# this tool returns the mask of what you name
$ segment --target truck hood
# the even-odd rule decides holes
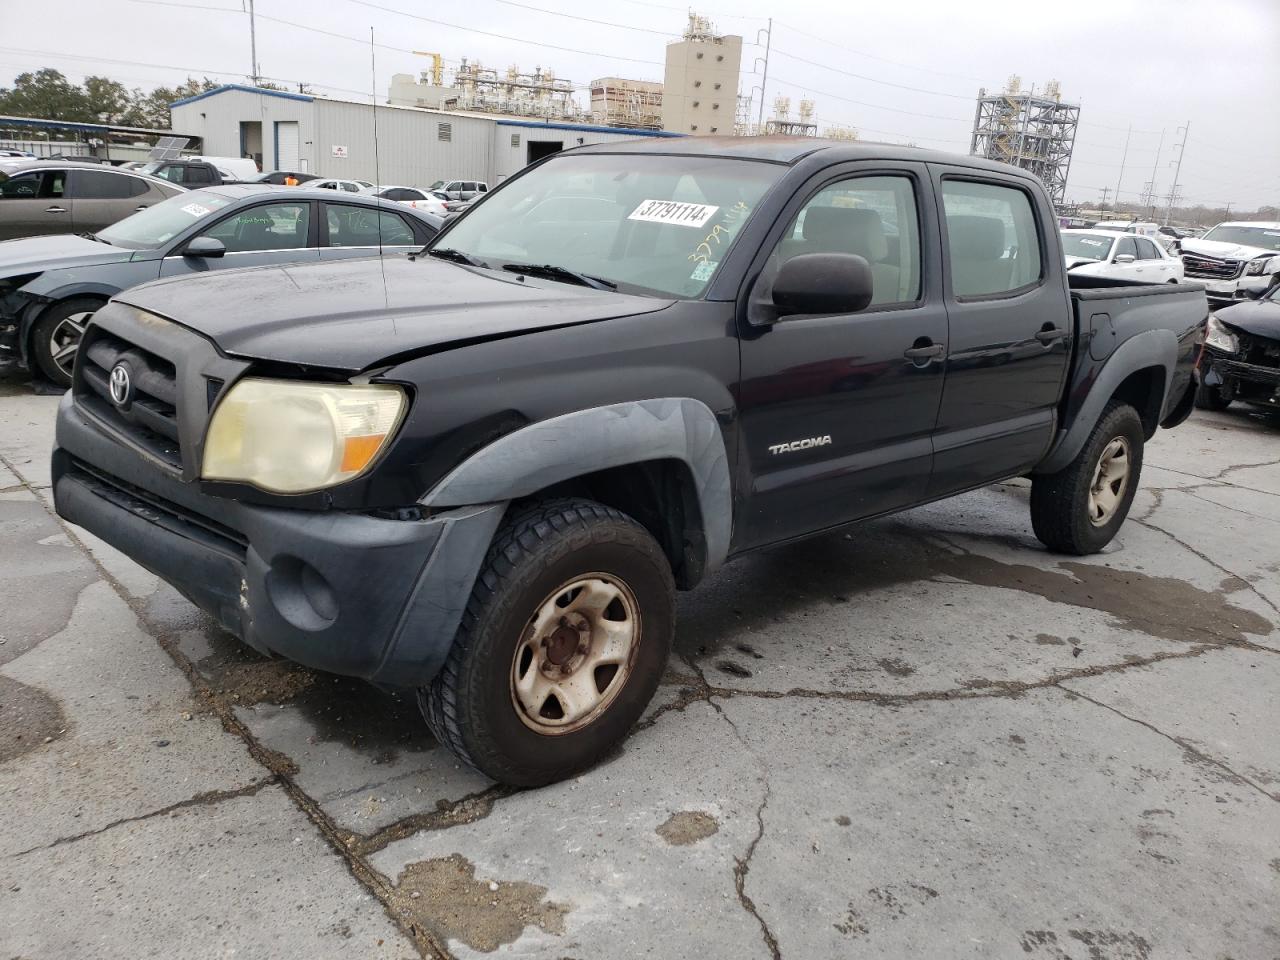
[[[42,272],[51,268],[83,267],[130,261],[134,251],[68,234],[0,241],[0,278]]]
[[[1180,242],[1180,249],[1182,253],[1200,254],[1222,259],[1250,260],[1256,257],[1278,255],[1273,251],[1259,247],[1226,242],[1187,238]]]
[[[1254,335],[1271,339],[1280,340],[1280,301],[1270,299],[1257,301],[1245,301],[1220,310],[1216,310],[1215,314],[1221,322]]]
[[[116,299],[170,319],[210,338],[223,352],[235,356],[356,372],[385,360],[465,341],[474,341],[657,311],[673,301],[627,295],[467,267],[429,257],[388,257],[215,271],[200,276],[158,281],[129,289]]]

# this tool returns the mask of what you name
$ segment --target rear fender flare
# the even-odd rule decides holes
[[[706,546],[705,569],[708,573],[721,565],[727,557],[732,529],[732,499],[728,460],[719,421],[707,405],[692,398],[657,398],[589,408],[540,421],[500,438],[463,461],[419,501],[424,507],[443,508],[508,501],[528,496],[554,484],[608,468],[664,459],[676,459],[687,465],[694,479]]]
[[[1152,329],[1133,336],[1118,347],[1101,367],[1072,423],[1065,429],[1059,431],[1047,457],[1035,468],[1034,473],[1054,473],[1066,467],[1082,449],[1106,406],[1126,378],[1137,371],[1152,367],[1161,367],[1164,372],[1164,389],[1159,410],[1164,411],[1168,399],[1167,394],[1172,382],[1179,348],[1176,334],[1172,330]]]

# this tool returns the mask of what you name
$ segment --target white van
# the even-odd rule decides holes
[[[214,165],[225,178],[246,182],[255,181],[261,174],[255,161],[250,158],[241,158],[210,156],[183,157],[183,159],[202,161]]]

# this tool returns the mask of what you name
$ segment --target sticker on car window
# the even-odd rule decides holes
[[[718,261],[701,260],[697,264],[691,275],[691,280],[702,282],[708,281],[713,275],[715,270],[718,265]]]
[[[193,217],[199,217],[204,216],[212,212],[210,208],[195,202],[183,206],[179,209]]]
[[[718,210],[719,206],[684,202],[653,200],[645,200],[628,216],[628,220],[671,224],[699,228],[705,225]]]
[[[1089,238],[1080,238],[1080,243],[1085,246],[1099,248],[1110,245],[1111,240],[1107,239],[1108,240]]]

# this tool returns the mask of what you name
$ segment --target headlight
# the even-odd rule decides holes
[[[1275,258],[1263,257],[1252,261],[1246,267],[1245,274],[1249,276],[1260,276],[1274,271],[1272,268],[1276,262]]]
[[[205,479],[239,481],[276,493],[299,493],[321,489],[349,480],[367,469],[398,427],[406,405],[405,391],[394,385],[321,384],[247,377],[234,385],[215,410],[206,437],[201,475]]]
[[[1216,316],[1211,314],[1208,320],[1205,341],[1206,345],[1230,354],[1236,354],[1239,349],[1239,342],[1237,336],[1231,332],[1218,320]]]

